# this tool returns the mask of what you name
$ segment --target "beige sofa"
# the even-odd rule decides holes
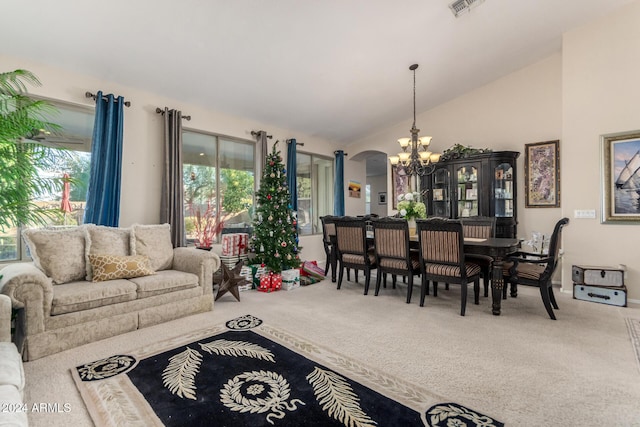
[[[0,294],[0,403],[3,407],[0,411],[0,426],[27,426],[27,409],[23,400],[23,393],[25,382],[24,372],[21,359],[16,347],[11,341],[11,299],[5,295]]]
[[[25,361],[32,360],[84,344],[126,332],[193,314],[213,310],[213,273],[221,266],[217,254],[192,248],[172,248],[169,224],[158,225],[134,225],[129,228],[114,228],[91,225],[54,230],[40,229],[25,230],[23,234],[33,259],[32,263],[13,263],[0,270],[0,292],[10,297],[14,309],[18,308],[14,340]]]

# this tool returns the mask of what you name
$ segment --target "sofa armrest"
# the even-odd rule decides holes
[[[2,277],[0,281],[0,293],[10,297],[13,308],[24,309],[19,315],[16,327],[16,332],[21,334],[30,335],[44,331],[44,319],[50,315],[53,296],[53,287],[52,280],[48,277],[32,263],[16,263],[8,265],[1,270]]]
[[[12,312],[11,299],[6,295],[0,293],[0,342],[11,342],[11,316]]]
[[[204,293],[213,293],[213,274],[220,268],[221,262],[219,256],[212,252],[198,249],[191,247],[180,247],[174,249],[173,269],[194,274],[198,276],[199,283],[204,289]]]

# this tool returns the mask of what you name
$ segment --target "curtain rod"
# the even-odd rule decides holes
[[[298,142],[296,140],[296,145],[299,146],[304,146],[304,143]],[[289,145],[293,139],[289,139],[285,141],[288,143]]]
[[[333,154],[338,154],[339,151],[341,151],[341,150],[337,150],[333,152],[335,153]],[[344,156],[348,156],[348,153],[344,153],[343,151],[343,154]]]
[[[156,113],[164,115],[165,110],[162,109],[158,107],[156,109]],[[181,118],[186,120],[189,121],[191,120],[191,116],[189,115],[182,115]],[[165,108],[167,108],[166,106]]]
[[[251,131],[251,135],[254,136],[258,136],[260,132],[264,132],[267,133],[264,131]],[[271,138],[274,136],[270,135],[265,136],[269,139],[273,139]]]
[[[91,98],[94,100],[96,100],[96,95],[88,91],[85,93],[85,97],[87,98]],[[129,101],[125,101],[124,104],[126,107],[130,107],[131,106],[131,102]],[[105,98],[104,95],[103,98]]]

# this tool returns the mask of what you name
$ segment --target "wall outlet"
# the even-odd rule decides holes
[[[594,210],[574,210],[574,218],[579,219],[596,219],[596,211]]]

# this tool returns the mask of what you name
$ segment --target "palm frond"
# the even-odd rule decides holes
[[[272,352],[258,345],[251,343],[240,341],[231,341],[222,339],[206,343],[200,343],[201,348],[211,354],[233,356],[238,357],[242,356],[255,358],[263,360],[267,360],[275,363],[274,357]]]
[[[313,372],[306,377],[313,389],[319,404],[322,406],[322,410],[327,412],[328,415],[346,426],[353,427],[371,427],[377,425],[361,408],[359,402],[359,398],[345,379],[334,372],[315,367]]]
[[[196,400],[195,389],[195,377],[200,367],[202,361],[202,357],[200,353],[187,347],[185,351],[170,357],[168,366],[164,369],[162,377],[164,386],[168,388],[170,392],[184,398]]]

